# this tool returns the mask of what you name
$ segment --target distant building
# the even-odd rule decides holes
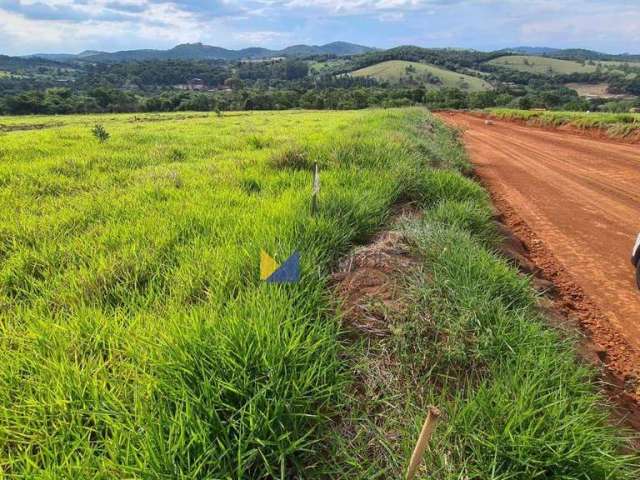
[[[192,78],[188,83],[189,90],[206,90],[207,88],[205,83],[202,79],[198,78]]]
[[[206,83],[202,79],[198,78],[192,78],[185,84],[178,84],[173,87],[180,90],[199,91],[204,91],[208,90]]]
[[[259,63],[274,62],[281,61],[286,59],[286,57],[270,57],[268,58],[262,58],[248,59],[244,59],[240,60],[240,63]]]

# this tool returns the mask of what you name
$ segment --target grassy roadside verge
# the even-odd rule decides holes
[[[496,108],[485,110],[492,116],[498,119],[526,121],[536,126],[546,126],[553,127],[570,126],[580,130],[591,129],[601,129],[611,138],[625,138],[640,132],[640,114],[624,113],[596,113],[549,111],[534,111]]]
[[[423,479],[517,479],[550,478],[583,479],[635,479],[640,475],[640,457],[623,453],[630,437],[608,424],[606,403],[596,390],[594,371],[578,362],[572,339],[563,338],[548,326],[536,307],[536,295],[528,280],[493,252],[498,240],[493,227],[488,197],[479,185],[461,175],[459,168],[426,172],[420,201],[425,213],[419,220],[403,219],[394,229],[401,231],[421,265],[404,278],[400,301],[409,307],[399,315],[390,315],[386,338],[363,336],[350,345],[349,361],[354,375],[347,417],[338,425],[336,463],[331,475],[337,478],[401,478],[428,406],[433,403],[446,412],[447,420],[439,426],[426,459]],[[448,154],[455,156],[457,165],[463,165],[462,146],[449,143]]]

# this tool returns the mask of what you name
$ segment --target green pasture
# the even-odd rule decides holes
[[[401,476],[429,402],[438,404],[446,414],[420,478],[509,480],[519,478],[638,479],[637,458],[624,453],[629,436],[608,422],[606,400],[598,394],[592,370],[576,364],[572,342],[549,329],[537,311],[530,283],[494,253],[497,240],[486,193],[468,177],[469,165],[457,135],[421,108],[392,110],[150,114],[0,118],[0,356],[0,477],[27,479],[189,479],[396,478]],[[410,202],[425,215],[401,226],[421,267],[406,274],[407,317],[395,319],[385,339],[355,338],[341,324],[341,308],[331,292],[330,274],[337,261],[355,245],[365,242],[388,221],[394,205]],[[261,248],[281,262],[297,249],[301,254],[301,281],[295,284],[273,285],[258,280]],[[321,184],[318,214],[310,215],[311,169],[319,164]],[[92,134],[97,123],[110,135],[103,143]],[[363,378],[373,379],[371,390],[363,389]]]
[[[458,88],[469,91],[482,91],[491,90],[492,86],[487,82],[480,78],[455,72],[431,65],[413,62],[398,60],[391,60],[376,64],[351,72],[351,75],[355,77],[370,77],[382,81],[394,83],[409,79],[411,77],[420,82],[425,74],[429,74],[439,79],[442,84],[430,86],[435,88],[440,86],[448,88]],[[414,71],[408,71],[407,68],[414,69]],[[431,84],[423,82],[427,87]]]

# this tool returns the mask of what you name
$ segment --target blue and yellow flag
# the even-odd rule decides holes
[[[300,269],[299,265],[300,255],[298,251],[295,251],[281,266],[267,253],[263,250],[260,251],[260,279],[269,283],[291,283],[298,282],[300,277]]]

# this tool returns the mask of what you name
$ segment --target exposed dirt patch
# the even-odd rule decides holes
[[[207,118],[211,116],[207,113],[201,114],[192,114],[170,115],[149,115],[141,116],[135,115],[127,120],[130,123],[141,123],[154,122],[173,121],[177,121],[188,120],[196,118]]]
[[[406,311],[407,305],[403,301],[402,286],[408,272],[419,265],[419,260],[411,255],[411,250],[402,232],[395,230],[386,230],[375,236],[370,243],[356,249],[339,263],[337,270],[331,277],[337,297],[341,300],[343,320],[347,327],[359,333],[376,336],[386,336],[391,318],[401,317]],[[397,213],[391,226],[396,225],[404,216],[418,214],[408,210]]]
[[[382,468],[388,468],[384,459],[388,458],[390,446],[399,444],[405,426],[389,419],[399,417],[404,405],[400,395],[414,379],[405,377],[402,362],[394,351],[392,333],[395,326],[402,324],[411,313],[413,305],[406,288],[412,273],[420,268],[422,260],[412,254],[412,248],[404,234],[396,227],[407,218],[417,218],[422,214],[409,204],[396,208],[388,228],[376,235],[366,244],[355,249],[341,261],[332,277],[333,289],[341,307],[342,320],[346,331],[355,342],[362,342],[361,351],[350,359],[354,379],[350,393],[356,399],[355,404],[364,406],[366,419],[346,413],[339,418],[335,427],[361,460],[369,465],[379,462]],[[397,402],[389,400],[397,397]]]
[[[10,125],[0,124],[0,132],[26,131],[31,130],[37,130],[51,128],[59,127],[64,124],[60,122],[53,122],[55,123],[33,124],[18,124]]]
[[[564,86],[577,91],[580,96],[582,96],[611,99],[632,99],[633,95],[617,94],[613,94],[608,92],[609,84],[607,83],[590,84],[586,83],[568,83]]]

